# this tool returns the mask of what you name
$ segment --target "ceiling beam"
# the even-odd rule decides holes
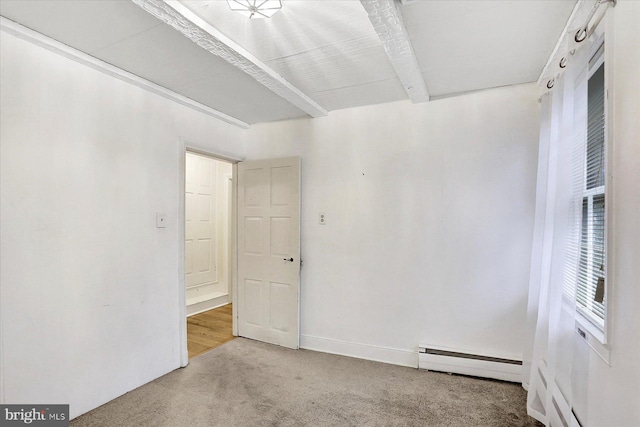
[[[327,115],[327,111],[308,96],[290,83],[272,69],[190,10],[178,1],[152,0],[130,0],[149,13],[172,27],[201,47],[211,53],[223,59],[248,74],[260,83],[303,111],[313,117],[322,117]]]
[[[410,40],[402,19],[401,13],[393,0],[359,0],[368,14],[370,20],[382,43],[389,59],[409,98],[415,103],[429,101],[429,96],[423,76]]]

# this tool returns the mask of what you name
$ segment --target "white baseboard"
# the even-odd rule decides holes
[[[198,302],[187,306],[187,317],[188,317],[207,311],[229,304],[231,302],[228,294],[224,294],[224,295]]]
[[[308,335],[300,335],[300,347],[305,349],[363,359],[403,366],[417,368],[418,364],[418,356],[416,351],[398,349],[386,347],[344,341]]]

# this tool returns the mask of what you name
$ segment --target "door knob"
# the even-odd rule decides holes
[[[292,262],[295,260],[292,258],[285,258],[284,260],[287,261]]]

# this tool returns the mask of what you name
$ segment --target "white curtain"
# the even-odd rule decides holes
[[[586,118],[587,48],[579,48],[571,57],[566,70],[556,81],[552,91],[542,96],[542,107],[533,249],[532,253],[527,326],[529,334],[524,356],[523,384],[528,391],[528,413],[546,425],[571,425],[572,367],[575,326],[575,289],[579,250],[582,199],[577,197],[584,179],[584,149]]]

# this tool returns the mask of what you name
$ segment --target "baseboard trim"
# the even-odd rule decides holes
[[[300,335],[300,347],[304,349],[368,360],[409,367],[418,368],[418,355],[416,351],[399,349],[360,343],[351,342],[309,335]]]
[[[206,311],[221,307],[230,303],[229,293],[221,296],[210,299],[203,301],[187,306],[187,317],[199,314]]]

